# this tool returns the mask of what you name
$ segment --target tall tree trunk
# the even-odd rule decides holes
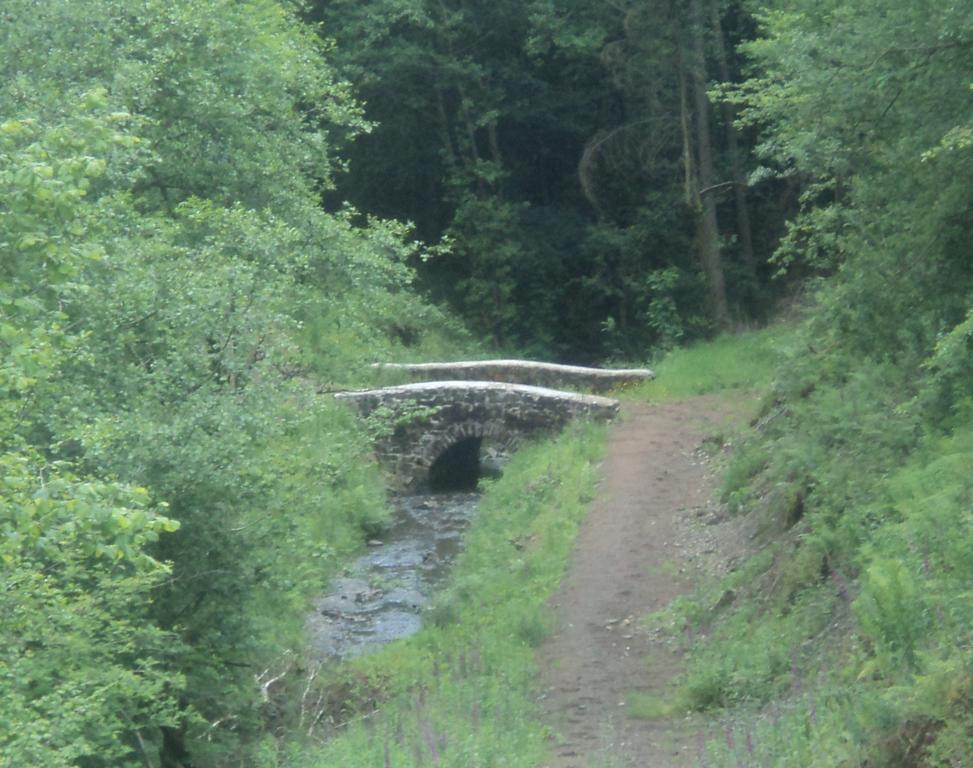
[[[491,151],[491,156],[493,161],[499,169],[503,167],[503,159],[500,147],[497,124],[496,120],[491,120],[487,127],[488,131],[489,144]]]
[[[474,170],[480,165],[481,159],[478,143],[476,127],[469,111],[469,103],[464,89],[461,84],[458,88],[460,103],[460,115],[464,123],[469,144],[470,158]],[[476,173],[477,188],[480,195],[485,196],[489,190],[487,183],[480,174]]]
[[[438,87],[436,89],[436,96],[437,112],[439,121],[441,140],[446,153],[447,162],[450,171],[454,171],[458,165],[457,152],[455,148],[451,133],[451,128],[445,105],[445,98],[442,89]]]
[[[744,172],[735,125],[736,109],[732,104],[724,100],[721,105],[726,129],[727,144],[730,157],[738,230],[744,267],[751,278],[756,278],[756,267],[747,194],[746,176]],[[722,82],[728,83],[731,78],[718,3],[713,0],[708,0],[711,14],[711,26],[716,42],[715,48]]]
[[[704,26],[701,6],[702,0],[690,0],[692,60],[691,73],[693,82],[694,112],[697,140],[699,197],[700,201],[698,235],[701,259],[708,286],[712,314],[717,325],[722,328],[729,327],[730,321],[725,286],[715,197],[711,191],[705,194],[701,193],[715,185],[715,176],[710,129],[710,110],[706,87]]]
[[[680,123],[682,139],[682,149],[684,176],[684,186],[686,198],[686,204],[694,209],[698,207],[698,187],[693,157],[692,120],[688,100],[688,90],[686,65],[682,42],[680,40],[677,45],[677,60],[680,104]]]

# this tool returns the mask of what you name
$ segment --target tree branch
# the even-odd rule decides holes
[[[746,184],[731,180],[731,181],[724,182],[707,187],[699,191],[699,196],[701,197],[709,193],[730,188],[739,184],[741,186],[746,187]]]

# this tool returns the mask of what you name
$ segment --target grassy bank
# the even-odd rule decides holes
[[[700,766],[972,766],[973,754],[973,615],[970,588],[973,566],[973,422],[968,409],[958,408],[947,418],[935,419],[915,378],[899,367],[831,355],[825,366],[801,358],[814,356],[813,345],[795,333],[780,348],[786,356],[776,369],[758,365],[768,354],[754,347],[778,335],[773,330],[751,338],[723,339],[678,353],[658,367],[659,378],[644,396],[669,397],[678,392],[720,389],[737,381],[766,391],[761,410],[726,469],[722,496],[731,514],[749,517],[747,528],[761,531],[750,558],[724,579],[703,585],[696,594],[677,601],[666,616],[673,637],[687,652],[685,673],[663,702],[640,702],[646,712],[665,715],[682,709],[710,712],[712,728],[699,753]],[[755,361],[750,380],[728,366],[747,359]]]
[[[948,435],[927,436],[899,469],[883,477],[863,472],[860,483],[864,498],[839,510],[831,505],[815,510],[771,542],[726,588],[734,588],[739,596],[736,607],[722,616],[683,604],[682,624],[709,638],[693,647],[681,697],[691,707],[710,710],[723,718],[722,733],[708,743],[706,765],[831,766],[973,766],[973,651],[973,611],[970,607],[973,479],[973,424],[967,424]]]
[[[437,598],[422,633],[363,658],[347,662],[324,683],[331,695],[342,699],[327,716],[337,722],[324,744],[309,740],[293,745],[278,763],[293,768],[374,768],[378,766],[437,766],[461,768],[480,766],[537,767],[546,752],[546,736],[536,704],[534,649],[550,628],[544,604],[561,577],[580,521],[594,492],[597,466],[604,442],[604,428],[576,425],[556,440],[528,447],[516,453],[502,479],[488,485],[476,520],[467,535],[465,551],[456,563],[448,588]]]
[[[698,395],[735,390],[765,392],[772,380],[781,355],[792,341],[793,332],[785,327],[777,326],[742,334],[723,334],[715,339],[670,351],[654,365],[656,378],[631,390],[630,394],[634,397],[656,402],[675,400]]]

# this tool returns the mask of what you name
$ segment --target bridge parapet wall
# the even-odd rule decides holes
[[[611,419],[618,413],[618,401],[602,397],[571,393],[531,386],[482,381],[448,381],[413,384],[374,390],[341,393],[335,396],[352,405],[363,418],[380,414],[387,427],[376,439],[376,454],[391,476],[398,491],[414,490],[426,480],[430,467],[445,450],[463,439],[481,438],[485,444],[507,453],[522,439],[557,432],[575,418]]]
[[[404,373],[414,380],[434,381],[455,380],[491,381],[512,383],[549,388],[572,387],[599,392],[604,392],[615,387],[639,383],[655,378],[654,372],[648,369],[606,369],[511,359],[501,360],[421,363],[417,364],[376,363],[373,367],[384,371]]]

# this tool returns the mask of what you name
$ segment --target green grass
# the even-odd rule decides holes
[[[465,550],[455,565],[448,588],[435,600],[422,633],[351,662],[330,674],[324,693],[340,691],[345,703],[328,716],[348,724],[335,728],[326,743],[296,743],[274,764],[295,768],[376,768],[509,766],[513,768],[537,768],[546,756],[548,735],[536,703],[534,649],[552,627],[545,603],[561,579],[578,526],[593,495],[604,438],[604,428],[577,424],[555,441],[527,447],[516,453],[502,478],[487,487],[476,520],[467,535]]]
[[[927,416],[917,375],[887,361],[860,360],[851,356],[804,360],[793,355],[779,370],[758,425],[731,459],[724,481],[724,498],[732,511],[752,516],[748,528],[762,531],[761,550],[725,579],[704,584],[655,619],[687,653],[678,687],[661,698],[632,696],[629,711],[645,718],[667,717],[685,710],[704,710],[712,723],[699,762],[706,766],[889,766],[894,768],[973,767],[973,537],[973,417],[960,407],[945,425]],[[772,330],[752,336],[725,338],[671,355],[659,367],[659,389],[644,388],[646,398],[661,400],[685,395],[766,386],[774,350],[794,346],[789,333]],[[731,604],[715,608],[727,589],[735,594]]]
[[[681,691],[662,696],[655,694],[632,691],[627,694],[625,699],[626,713],[631,717],[644,720],[663,720],[671,718],[684,716],[690,708],[684,696]]]
[[[725,731],[708,740],[706,766],[769,765],[789,768],[873,765],[906,768],[973,765],[973,611],[970,586],[973,581],[973,422],[946,436],[930,436],[899,470],[880,481],[871,501],[845,510],[830,536],[858,541],[845,575],[814,579],[785,607],[774,604],[774,595],[757,576],[754,589],[735,612],[711,626],[709,638],[693,648],[685,684],[698,692],[706,680],[719,690],[719,701],[696,700],[695,705],[722,707]],[[796,558],[801,548],[777,552],[777,573]],[[759,658],[771,646],[784,656],[775,669]],[[772,567],[766,572],[780,581]]]
[[[792,335],[787,327],[775,326],[770,328],[738,334],[724,334],[713,340],[673,350],[660,360],[655,367],[656,379],[629,391],[633,396],[654,401],[665,401],[735,389],[765,389],[773,379],[781,351]]]

